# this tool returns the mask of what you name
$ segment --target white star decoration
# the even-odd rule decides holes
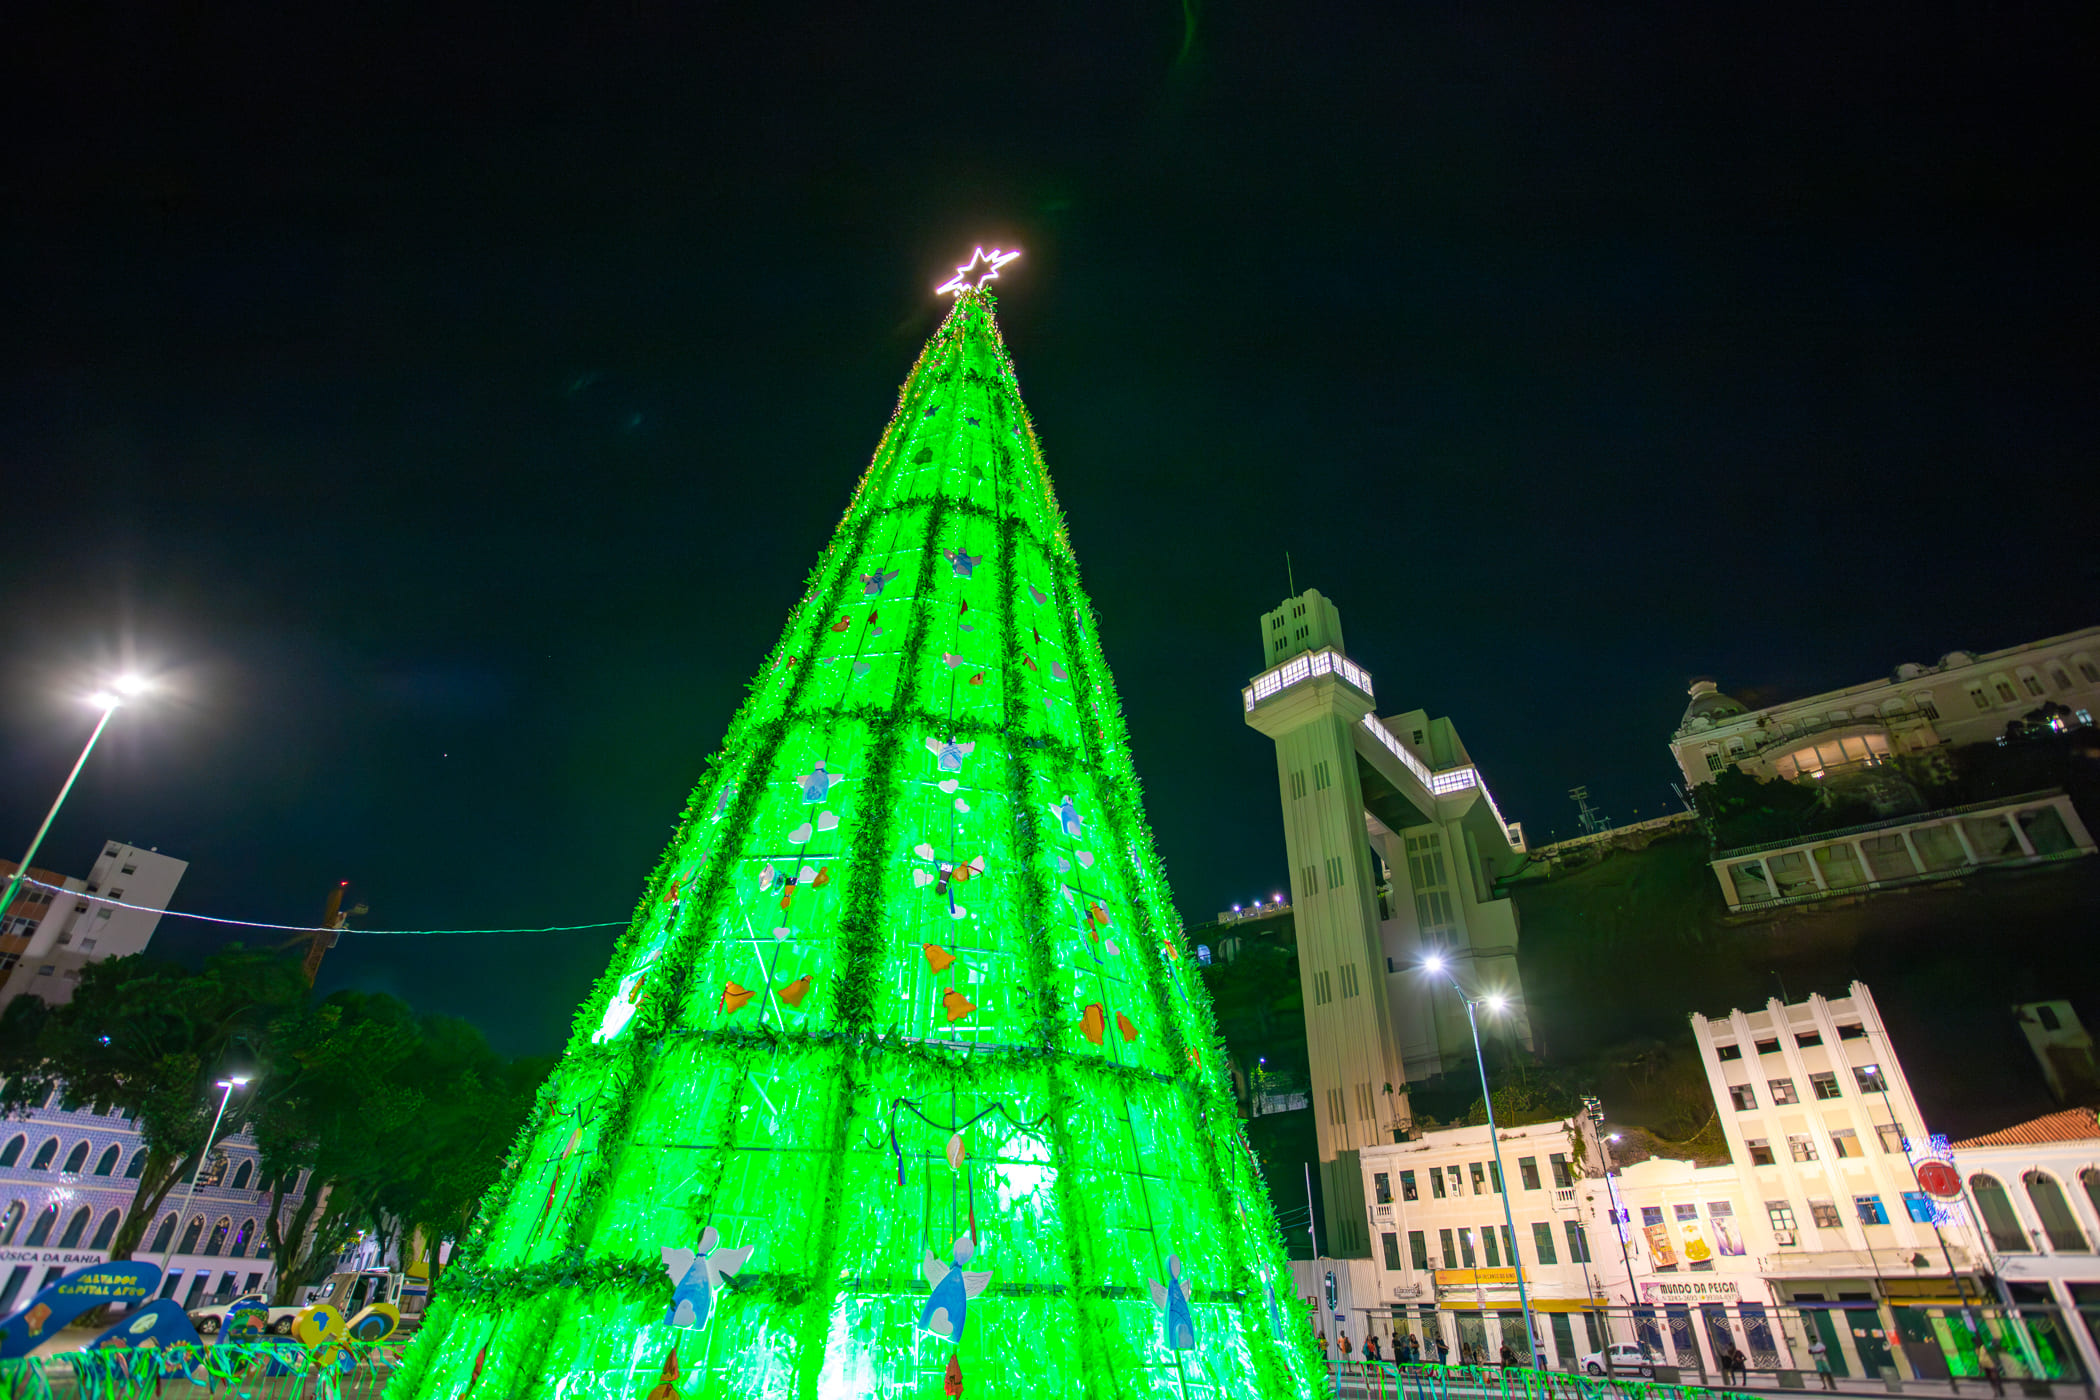
[[[936,289],[937,294],[959,294],[967,290],[980,289],[990,281],[996,279],[1003,267],[1020,256],[1020,250],[1003,250],[995,248],[988,253],[983,248],[977,247],[970,262],[957,268],[955,277]]]

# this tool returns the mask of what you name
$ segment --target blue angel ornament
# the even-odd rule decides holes
[[[1151,1283],[1153,1305],[1162,1312],[1166,1344],[1172,1350],[1191,1350],[1196,1346],[1192,1314],[1186,1285],[1181,1276],[1181,1263],[1177,1256],[1170,1255],[1167,1262],[1169,1278],[1167,1284]]]
[[[749,1259],[755,1248],[721,1249],[719,1232],[711,1225],[700,1234],[697,1251],[663,1247],[660,1255],[676,1286],[664,1321],[669,1325],[698,1329],[708,1326],[718,1290],[729,1287],[729,1280]]]
[[[931,1249],[927,1250],[922,1269],[932,1290],[918,1323],[919,1329],[957,1342],[961,1340],[966,1322],[968,1301],[978,1296],[991,1280],[992,1272],[966,1272],[963,1267],[974,1255],[974,1243],[966,1232],[951,1247],[952,1262],[944,1265]]]

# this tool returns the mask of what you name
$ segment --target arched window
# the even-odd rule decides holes
[[[141,1175],[146,1161],[147,1151],[141,1147],[132,1157],[126,1169],[125,1175],[127,1179],[138,1179]]]
[[[252,1218],[244,1221],[234,1238],[229,1252],[232,1257],[238,1258],[243,1256],[255,1238],[257,1222]]]
[[[13,1167],[18,1163],[26,1145],[26,1137],[17,1133],[0,1151],[0,1167]]]
[[[172,1239],[176,1224],[176,1217],[171,1213],[160,1224],[147,1251],[152,1254],[162,1254],[166,1252]]]
[[[2023,1176],[2023,1183],[2053,1251],[2083,1253],[2088,1251],[2087,1241],[2057,1182],[2050,1175],[2034,1169]]]
[[[1970,1177],[1970,1188],[1994,1249],[2002,1253],[2032,1252],[2032,1245],[2019,1222],[2002,1184],[1989,1175],[1979,1174]]]
[[[0,1216],[0,1247],[11,1245],[19,1229],[25,1214],[24,1202],[17,1200],[11,1203],[4,1216]]]
[[[54,1137],[47,1140],[40,1146],[30,1164],[29,1170],[48,1170],[55,1159],[59,1145],[58,1139]]]
[[[238,1191],[247,1189],[253,1173],[253,1162],[244,1159],[239,1165],[234,1174],[230,1189]]]
[[[111,1144],[97,1161],[94,1170],[94,1175],[107,1177],[113,1175],[121,1157],[120,1148],[115,1144]]]
[[[91,1144],[83,1139],[68,1155],[62,1170],[68,1173],[78,1173],[85,1167]]]
[[[119,1209],[113,1209],[104,1218],[93,1239],[91,1247],[100,1250],[108,1248],[121,1221],[123,1212]]]
[[[193,1218],[185,1230],[177,1253],[190,1254],[194,1252],[201,1236],[205,1223],[204,1217],[200,1215]]]
[[[2080,1174],[2081,1184],[2096,1214],[2100,1216],[2100,1171],[2093,1168],[2086,1168]]]
[[[59,1210],[55,1203],[47,1206],[36,1220],[24,1244],[29,1248],[38,1248],[46,1244],[55,1225]]]
[[[225,1245],[231,1226],[231,1219],[222,1217],[215,1225],[203,1252],[207,1256],[215,1256],[220,1254]]]
[[[83,1205],[75,1213],[69,1221],[61,1237],[58,1247],[62,1249],[77,1247],[84,1234],[93,1214],[91,1207]]]

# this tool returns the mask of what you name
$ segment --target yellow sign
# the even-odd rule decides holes
[[[1517,1283],[1517,1271],[1513,1268],[1439,1270],[1434,1274],[1438,1288],[1455,1287],[1482,1287],[1503,1286],[1514,1287]]]

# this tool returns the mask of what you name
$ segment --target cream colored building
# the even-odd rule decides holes
[[[1938,1202],[1923,1190],[1914,1158],[1930,1136],[1867,986],[1855,981],[1844,998],[1780,1002],[1714,1019],[1693,1015],[1690,1022],[1712,1087],[1731,1156],[1744,1183],[1743,1238],[1778,1303],[1854,1303],[1874,1306],[1819,1315],[1834,1323],[1824,1338],[1842,1375],[1874,1377],[1887,1368],[1908,1376],[1891,1308],[1953,1307],[1987,1300],[1982,1257],[1965,1211]]]
[[[2100,701],[2100,628],[2090,628],[1995,652],[1950,652],[1933,665],[1902,663],[1887,677],[1753,711],[1704,680],[1692,684],[1690,702],[1670,746],[1688,784],[1706,783],[1732,764],[1760,778],[1822,779],[1882,764],[1894,755],[1923,753],[1940,747],[1997,741],[2009,723],[2053,701],[2088,726]]]
[[[108,840],[84,879],[67,876],[58,890],[47,872],[34,872],[21,887],[0,928],[0,1008],[27,991],[53,1005],[70,1001],[83,969],[91,962],[137,953],[148,944],[188,863],[146,848]],[[15,867],[9,862],[2,869],[10,876]]]
[[[1360,1157],[1371,1214],[1378,1301],[1388,1309],[1381,1333],[1395,1340],[1411,1332],[1434,1357],[1434,1337],[1444,1337],[1452,1360],[1522,1355],[1522,1315],[1516,1282],[1520,1262],[1540,1343],[1555,1368],[1571,1370],[1602,1345],[1603,1271],[1578,1191],[1583,1150],[1574,1121],[1564,1120],[1501,1130],[1502,1178],[1486,1126],[1433,1131],[1409,1142],[1366,1147]],[[1514,1227],[1505,1220],[1505,1195]]]
[[[1332,1253],[1359,1258],[1371,1250],[1356,1153],[1393,1140],[1411,1121],[1405,1085],[1473,1055],[1464,1006],[1448,988],[1418,970],[1427,953],[1437,952],[1472,995],[1502,991],[1516,1009],[1512,1033],[1530,1044],[1516,959],[1518,927],[1513,903],[1493,894],[1494,881],[1523,863],[1522,828],[1505,820],[1451,723],[1416,710],[1380,717],[1371,675],[1347,656],[1336,606],[1310,589],[1263,617],[1264,670],[1242,692],[1246,722],[1274,741],[1291,880],[1289,892],[1300,962],[1313,1099]]]

